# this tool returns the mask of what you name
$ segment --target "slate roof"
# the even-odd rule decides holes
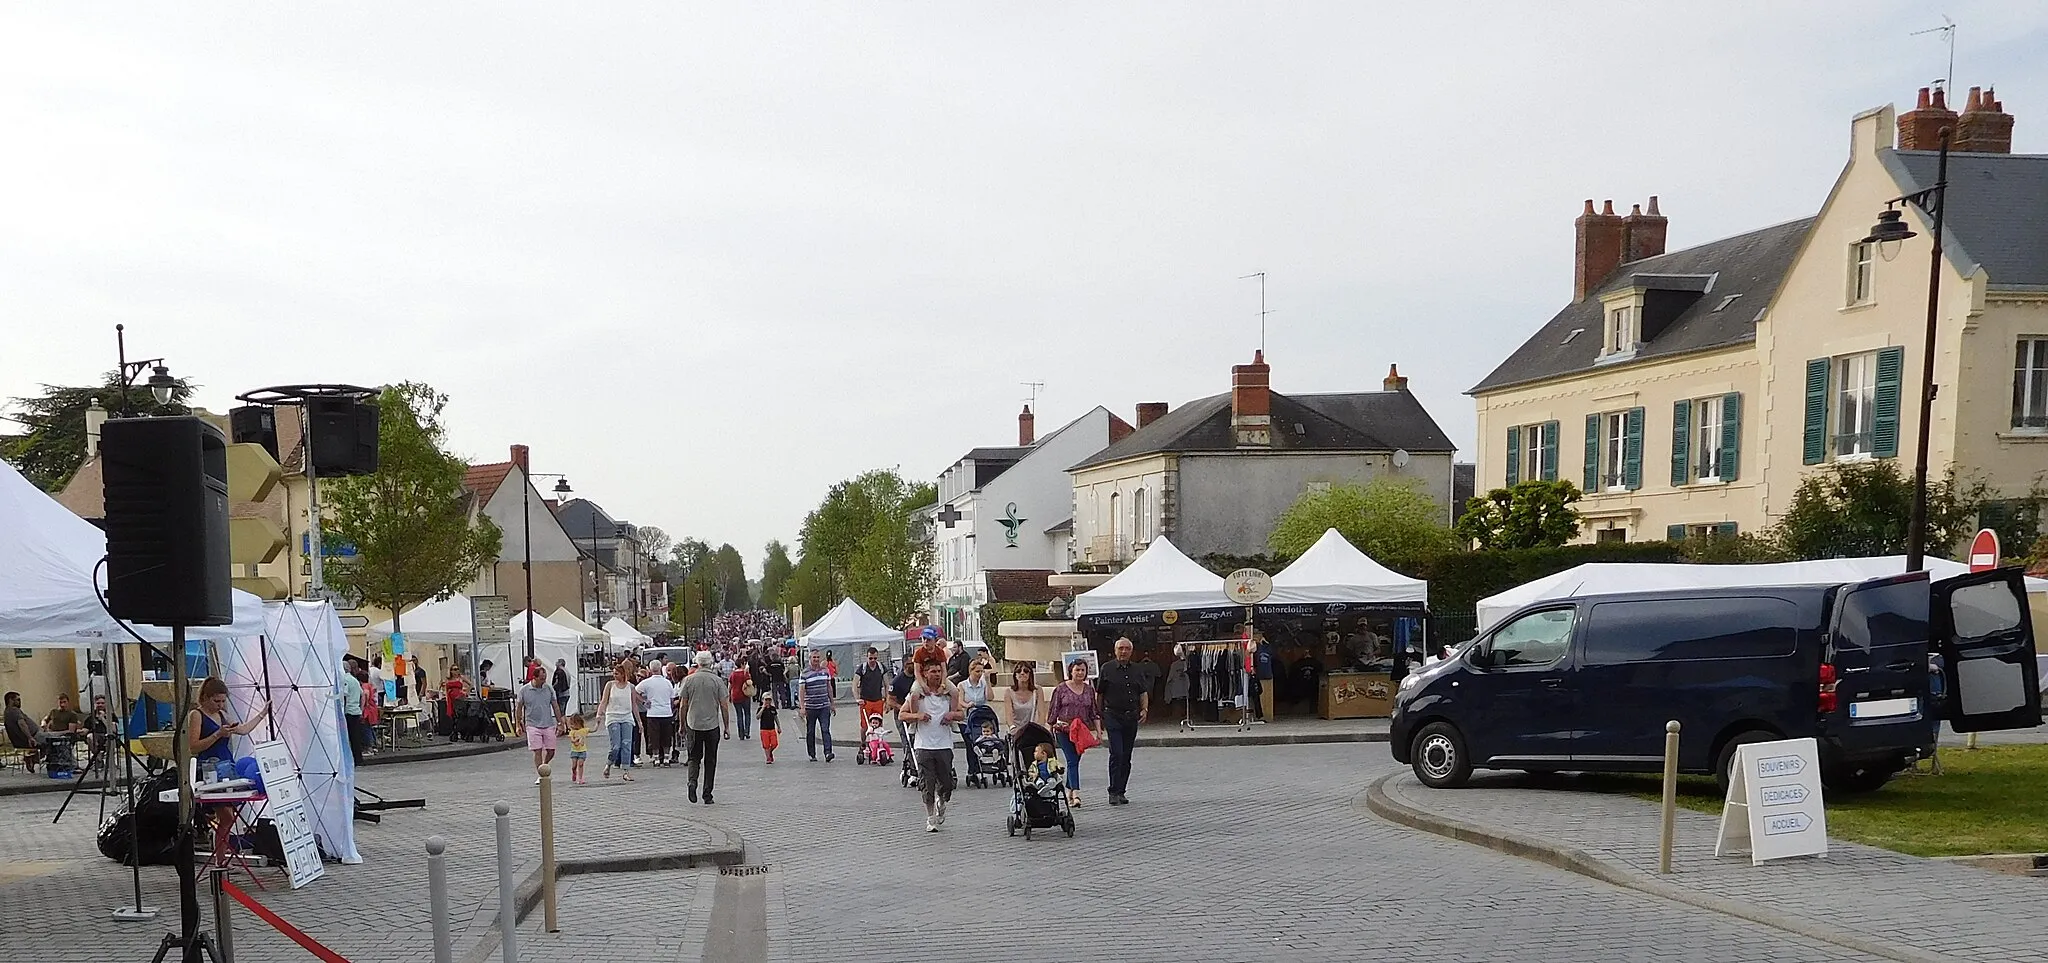
[[[1410,392],[1398,391],[1289,395],[1271,392],[1272,443],[1270,449],[1238,449],[1231,423],[1231,395],[1227,392],[1192,401],[1179,407],[1069,469],[1074,470],[1162,452],[1289,451],[1373,451],[1452,452],[1456,447]]]
[[[1993,287],[2048,287],[2048,155],[1951,153],[1949,163],[1948,207],[1945,217],[1949,256],[1959,262],[1975,263],[1986,269]],[[1883,157],[1903,195],[1917,192],[1935,184],[1939,154],[1931,151],[1888,151]]]
[[[1664,319],[1644,318],[1644,331],[1660,328],[1639,348],[1633,360],[1612,363],[1623,365],[1754,341],[1756,321],[1789,270],[1813,218],[1803,218],[1682,250],[1621,265],[1583,300],[1567,305],[1466,394],[1471,394],[1594,370],[1603,345],[1604,320],[1600,295],[1635,285],[1638,275],[1662,291],[1674,291],[1691,300],[1675,316]],[[1710,276],[1710,283],[1699,283],[1699,276]]]

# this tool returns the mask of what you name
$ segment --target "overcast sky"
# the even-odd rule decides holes
[[[1570,296],[1573,218],[1587,196],[1626,205],[1659,194],[1674,249],[1813,213],[1846,159],[1850,117],[1946,74],[1947,47],[1912,31],[1958,20],[1957,89],[1993,83],[2017,121],[2018,150],[2048,151],[2048,8],[2030,3],[1453,4],[1406,12],[1385,4],[9,4],[0,8],[0,326],[0,396],[89,381],[114,366],[113,324],[127,323],[131,358],[161,355],[219,411],[241,390],[286,383],[426,381],[449,393],[453,444],[465,458],[501,461],[512,442],[622,518],[739,547],[754,570],[768,538],[790,539],[830,483],[875,466],[931,479],[972,445],[1012,443],[1026,382],[1041,382],[1041,435],[1100,403],[1127,417],[1139,401],[1183,402],[1222,390],[1259,341],[1255,271],[1269,272],[1267,355],[1280,392],[1374,390],[1393,362],[1471,460],[1473,405],[1462,394]]]

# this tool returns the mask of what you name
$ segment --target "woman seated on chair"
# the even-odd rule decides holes
[[[201,684],[199,703],[188,715],[185,724],[193,758],[199,761],[199,777],[202,782],[214,781],[221,762],[232,766],[234,761],[231,737],[250,733],[271,711],[267,703],[248,721],[232,722],[228,717],[228,689],[223,680],[217,677],[209,677]]]

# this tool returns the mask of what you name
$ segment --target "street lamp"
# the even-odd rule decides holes
[[[523,554],[522,569],[524,580],[526,623],[525,655],[530,662],[535,653],[535,620],[533,590],[531,571],[531,554],[530,495],[532,488],[531,479],[552,477],[558,479],[553,491],[557,494],[567,494],[573,491],[565,475],[548,473],[529,473],[522,467],[522,542]]]
[[[179,383],[171,376],[162,358],[151,359],[129,362],[125,356],[125,325],[117,324],[118,383],[121,394],[120,405],[122,417],[130,417],[134,414],[130,400],[130,390],[145,367],[151,369],[152,373],[145,383],[159,406],[169,405]]]
[[[1907,537],[1907,571],[1919,571],[1924,565],[1928,488],[1928,455],[1931,424],[1931,405],[1936,392],[1935,376],[1938,306],[1943,254],[1943,229],[1951,128],[1944,127],[1939,130],[1937,173],[1932,187],[1890,200],[1864,242],[1876,245],[1881,256],[1886,254],[1885,244],[1892,245],[1887,261],[1896,256],[1899,243],[1917,235],[1904,222],[1900,204],[1914,204],[1932,217],[1928,294],[1923,350],[1923,361],[1914,471],[1914,486]]]

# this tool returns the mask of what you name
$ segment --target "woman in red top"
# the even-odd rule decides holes
[[[752,723],[753,693],[748,691],[751,687],[751,676],[744,662],[736,663],[728,678],[730,703],[735,717],[740,740],[749,740]],[[726,734],[726,738],[732,737],[729,729]]]

